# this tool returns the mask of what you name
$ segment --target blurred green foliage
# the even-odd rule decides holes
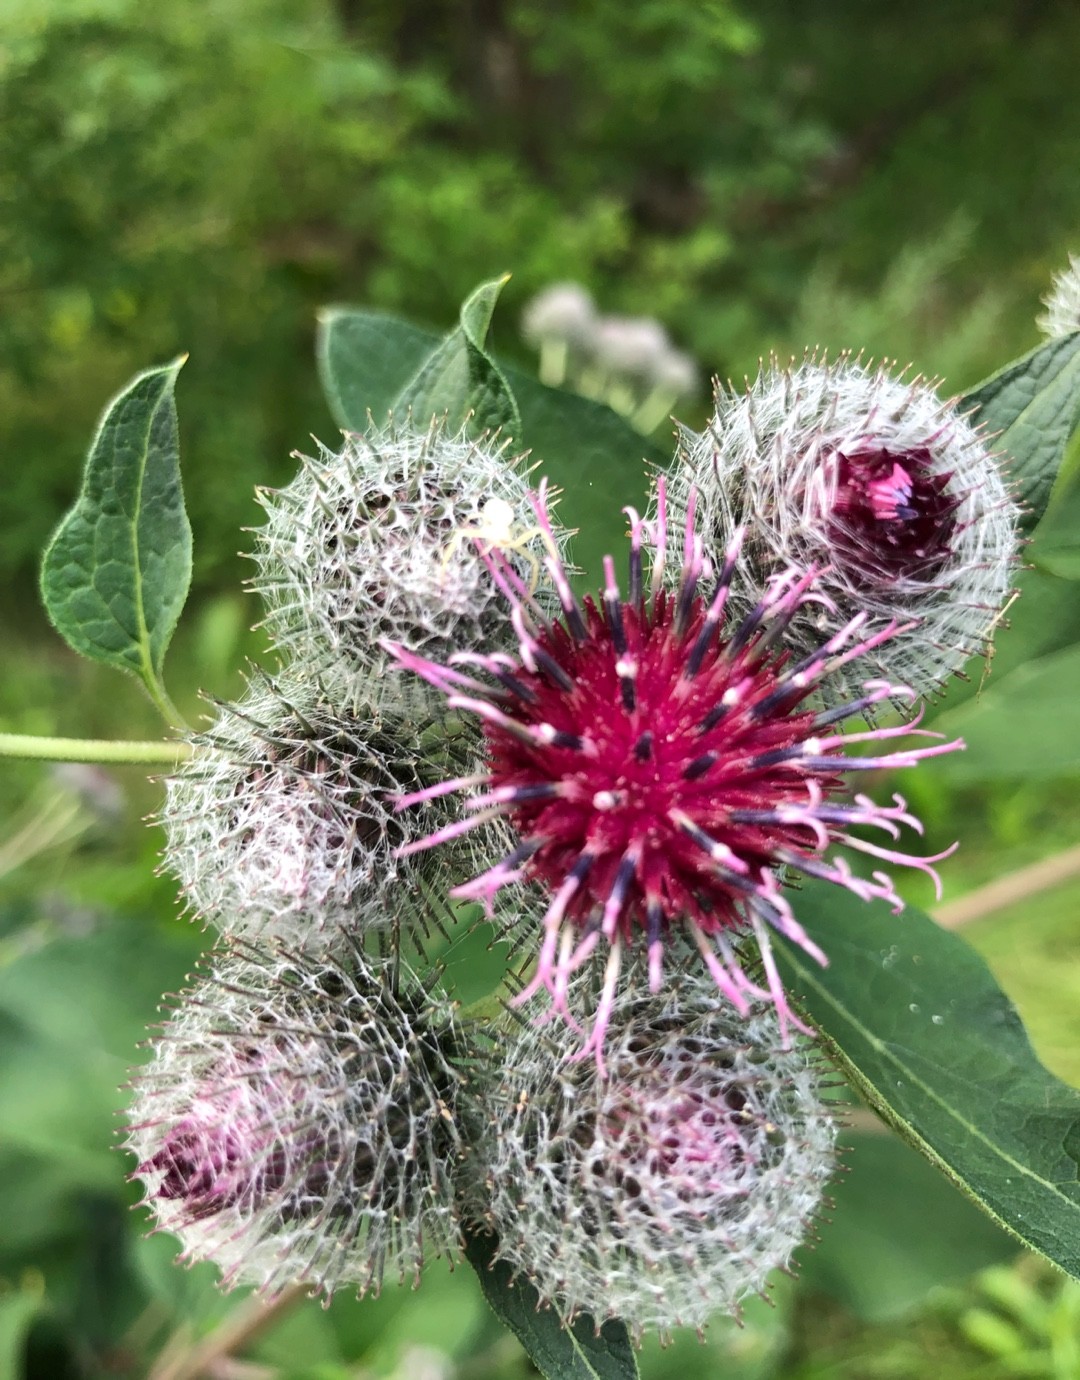
[[[345,299],[444,325],[477,280],[513,269],[495,347],[515,353],[512,315],[528,294],[559,277],[584,280],[605,308],[657,314],[709,370],[740,373],[764,350],[817,343],[903,356],[961,386],[1032,341],[1033,307],[1080,216],[1080,187],[1066,174],[1080,146],[1080,110],[1060,93],[1070,90],[1080,17],[1064,0],[930,1],[870,12],[855,0],[826,0],[801,15],[779,0],[549,3],[532,0],[195,0],[155,7],[129,0],[7,0],[0,28],[0,446],[6,483],[0,573],[25,579],[73,491],[84,441],[105,397],[145,364],[191,350],[182,386],[185,458],[201,588],[235,576],[236,529],[255,518],[250,487],[288,475],[288,452],[311,432],[332,433],[309,364],[316,306]]]

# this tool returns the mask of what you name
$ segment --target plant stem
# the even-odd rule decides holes
[[[83,816],[79,803],[59,793],[0,846],[0,878],[35,856],[58,844],[78,837],[87,828],[88,816]]]
[[[184,718],[171,699],[162,680],[148,671],[141,679],[154,705],[170,727],[181,732],[188,730],[189,726]]]
[[[65,762],[162,766],[174,766],[187,758],[192,750],[185,741],[139,741],[86,739],[0,733],[0,757],[7,757]]]
[[[149,1373],[149,1380],[194,1380],[212,1373],[218,1362],[251,1343],[258,1335],[278,1320],[281,1315],[308,1293],[309,1285],[292,1285],[269,1303],[258,1296],[251,1297],[237,1308],[206,1338],[184,1349],[178,1356],[174,1343],[169,1343]]]
[[[1080,844],[999,878],[951,902],[936,908],[934,917],[943,928],[954,929],[985,917],[1080,875]]]

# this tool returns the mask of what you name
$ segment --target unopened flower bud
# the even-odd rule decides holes
[[[700,375],[697,363],[689,354],[670,348],[656,361],[650,380],[655,388],[662,389],[676,397],[693,397],[697,392],[700,380]]]
[[[611,373],[627,375],[631,377],[651,381],[655,370],[664,362],[671,351],[671,345],[666,331],[661,323],[651,318],[609,316],[601,319],[594,336],[592,348],[595,362]]]
[[[792,369],[772,362],[743,393],[719,389],[714,417],[703,436],[684,431],[670,487],[673,542],[693,502],[708,555],[717,563],[733,529],[746,528],[742,556],[733,581],[734,608],[745,613],[758,601],[770,578],[794,568],[819,570],[817,606],[793,620],[785,638],[797,658],[809,653],[860,614],[870,630],[900,624],[875,658],[880,674],[924,694],[933,691],[968,658],[986,649],[1016,562],[1018,512],[998,463],[981,434],[924,381],[908,382],[844,357],[833,365],[809,356]],[[840,673],[823,688],[838,699],[850,698],[856,686]]]
[[[549,340],[580,348],[591,339],[596,323],[595,309],[590,295],[580,284],[568,282],[551,285],[535,295],[526,305],[521,318],[522,335],[529,344],[540,346]]]
[[[214,726],[193,738],[193,753],[167,781],[161,820],[165,831],[164,866],[179,878],[192,910],[227,934],[281,939],[294,948],[333,947],[341,933],[405,926],[424,933],[446,913],[438,898],[455,866],[451,853],[435,868],[424,858],[399,858],[397,850],[457,816],[450,798],[440,794],[400,811],[397,800],[463,769],[476,746],[468,728],[418,722],[369,713],[360,719],[313,683],[257,681],[239,705],[221,705]]]
[[[495,638],[503,622],[499,594],[484,558],[492,547],[507,553],[521,582],[534,585],[547,548],[528,513],[526,479],[496,440],[477,441],[436,421],[424,434],[395,426],[365,434],[347,434],[340,453],[321,448],[318,458],[302,456],[299,476],[284,489],[261,493],[268,520],[258,533],[257,574],[251,583],[266,603],[265,627],[285,656],[313,673],[354,677],[370,702],[385,705],[408,691],[411,682],[385,674],[384,638],[424,653],[474,647]]]
[[[453,1009],[411,980],[406,994],[394,989],[388,971],[372,968],[351,948],[341,962],[286,956],[268,957],[247,949],[216,961],[212,973],[184,996],[154,1044],[154,1059],[138,1074],[126,1142],[159,1228],[179,1236],[185,1260],[217,1263],[225,1286],[252,1284],[271,1293],[302,1282],[328,1295],[342,1285],[378,1291],[385,1273],[403,1278],[417,1276],[425,1258],[456,1248],[457,1227],[449,1176],[459,1147],[453,1111],[459,1079],[450,1062],[456,1039]]]
[[[764,1289],[770,1271],[788,1264],[818,1207],[833,1165],[834,1123],[821,1099],[818,1075],[806,1047],[782,1048],[775,1014],[763,1008],[743,1020],[719,997],[706,977],[688,975],[661,996],[648,996],[641,984],[622,986],[612,1008],[604,1077],[593,1060],[561,1061],[552,1046],[552,1029],[525,1023],[501,1049],[502,1071],[495,1086],[480,1090],[488,1129],[465,1169],[472,1215],[498,1238],[498,1253],[568,1320],[583,1311],[622,1319],[633,1334],[704,1324],[713,1313],[738,1313],[740,1299]],[[576,979],[567,997],[573,1013],[582,982]]]

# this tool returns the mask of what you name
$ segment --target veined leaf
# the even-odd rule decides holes
[[[552,1307],[542,1308],[535,1288],[523,1277],[514,1280],[509,1265],[495,1257],[496,1239],[491,1235],[471,1234],[466,1237],[465,1255],[479,1276],[486,1299],[500,1320],[515,1333],[534,1365],[547,1380],[638,1380],[637,1361],[624,1324],[609,1320],[597,1330],[593,1318],[580,1314],[572,1326],[566,1326]]]
[[[785,984],[853,1084],[882,1117],[1022,1242],[1080,1278],[1080,1093],[1049,1073],[1037,1060],[1017,1013],[975,950],[912,907],[895,917],[884,903],[869,904],[827,883],[808,883],[798,896],[797,915],[810,936],[829,955],[829,967],[822,969],[798,947],[782,940],[776,947]]]
[[[334,305],[319,312],[316,348],[319,377],[327,403],[337,424],[344,429],[363,433],[369,428],[368,413],[380,425],[409,379],[413,378],[438,344],[436,334],[390,314]]]
[[[973,421],[995,436],[993,444],[1009,458],[1008,472],[1017,485],[1017,496],[1026,508],[1022,521],[1025,532],[1033,530],[1046,510],[1050,494],[1072,436],[1080,419],[1080,332],[1045,343],[1011,363],[965,394],[960,403],[961,410],[974,409]]]
[[[192,536],[182,494],[174,387],[185,357],[137,376],[107,407],[88,457],[81,492],[46,549],[41,576],[42,596],[51,621],[70,646],[88,658],[137,674],[168,720],[177,721],[162,684],[162,662],[187,596],[191,573]]]
[[[1034,659],[989,682],[983,694],[937,716],[933,728],[948,738],[963,737],[969,750],[942,757],[934,762],[934,775],[948,782],[965,783],[1005,779],[1020,781],[1050,780],[1080,771],[1080,646],[1074,645]]]
[[[921,1305],[934,1287],[964,1279],[978,1270],[1016,1256],[1020,1246],[951,1185],[920,1154],[881,1127],[877,1132],[845,1133],[843,1143],[851,1148],[828,1191],[832,1204],[819,1242],[798,1252],[800,1281],[829,1294],[864,1321],[879,1322],[900,1316]]]
[[[517,404],[505,375],[487,350],[486,341],[496,303],[507,276],[479,287],[462,305],[459,326],[449,333],[427,358],[413,378],[399,391],[392,410],[399,415],[410,409],[424,426],[432,416],[447,414],[450,426],[457,427],[469,422],[470,429],[477,434],[498,429],[521,443],[522,426]]]

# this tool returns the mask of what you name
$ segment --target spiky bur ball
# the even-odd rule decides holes
[[[902,905],[886,872],[856,876],[843,858],[826,856],[837,842],[868,856],[933,872],[932,863],[871,841],[852,830],[871,829],[895,839],[903,825],[920,828],[899,796],[886,806],[848,789],[846,774],[912,766],[922,758],[962,746],[954,743],[847,757],[848,743],[879,743],[920,730],[900,727],[844,734],[837,725],[886,699],[909,696],[905,686],[869,679],[855,698],[828,711],[813,708],[812,699],[823,682],[868,660],[901,631],[894,622],[867,636],[865,612],[858,614],[798,659],[780,645],[785,630],[815,595],[815,572],[788,569],[770,581],[760,602],[743,617],[732,618],[727,606],[741,545],[737,535],[712,572],[690,513],[682,535],[683,560],[675,591],[665,589],[666,502],[661,480],[654,525],[627,509],[631,522],[628,595],[624,600],[609,556],[603,593],[579,606],[562,566],[552,557],[545,563],[563,610],[551,621],[492,566],[511,605],[518,656],[461,654],[442,666],[400,646],[393,649],[400,663],[445,693],[448,707],[480,718],[486,739],[486,773],[426,789],[399,802],[407,809],[454,788],[468,792],[463,820],[400,848],[407,857],[503,818],[516,836],[512,850],[451,895],[492,905],[503,889],[531,882],[545,905],[536,971],[526,995],[546,987],[556,1010],[564,1010],[569,979],[604,944],[608,950],[606,975],[587,1045],[601,1057],[624,949],[645,945],[651,990],[660,990],[666,943],[683,936],[696,946],[720,989],[744,1014],[757,997],[775,1002],[783,1030],[791,1018],[772,956],[769,933],[775,929],[823,964],[827,958],[800,928],[781,880],[786,870],[835,883],[862,897]],[[737,947],[747,935],[758,945],[767,984],[763,990],[744,973]],[[655,550],[651,582],[644,580],[643,548],[647,540]],[[539,525],[548,522],[543,485],[533,501]],[[520,889],[508,913],[523,912]]]
[[[477,760],[477,735],[470,727],[345,707],[343,695],[329,694],[316,682],[259,678],[239,704],[220,704],[215,724],[192,739],[193,753],[167,781],[160,819],[165,831],[164,866],[180,880],[190,908],[224,933],[239,937],[280,938],[294,948],[333,946],[343,932],[385,931],[402,926],[422,935],[447,913],[443,897],[454,859],[447,853],[436,868],[395,854],[399,848],[456,818],[455,804],[446,797],[427,798],[414,816],[394,810],[399,794],[426,788]],[[472,852],[456,859],[459,876],[473,865]]]
[[[491,1086],[481,1086],[483,1131],[463,1164],[471,1215],[499,1238],[498,1253],[567,1319],[580,1312],[621,1318],[633,1334],[704,1324],[714,1313],[737,1314],[741,1299],[764,1290],[770,1271],[788,1264],[818,1208],[833,1165],[835,1126],[821,1095],[821,1077],[805,1044],[786,1049],[774,1012],[758,1007],[742,1019],[723,1001],[707,977],[688,974],[657,998],[632,981],[622,985],[612,1009],[603,1077],[592,1060],[560,1061],[549,1030],[527,1021],[500,1045],[500,1064]],[[570,1006],[582,1013],[590,1006],[589,982],[580,978],[571,983]]]
[[[677,520],[686,516],[694,494],[707,553],[719,558],[733,528],[746,528],[744,547],[733,581],[733,600],[742,613],[755,605],[772,575],[792,567],[819,569],[818,600],[793,619],[785,637],[800,657],[861,611],[876,625],[906,624],[868,660],[882,675],[929,694],[970,657],[985,650],[1005,598],[1016,559],[1018,510],[986,438],[922,380],[907,381],[844,356],[832,364],[810,355],[792,368],[772,361],[743,392],[718,388],[713,419],[703,435],[683,430],[670,484],[671,511]],[[833,701],[849,696],[855,688],[850,674],[832,677],[821,689]]]
[[[1045,300],[1046,311],[1039,319],[1039,327],[1047,338],[1052,339],[1066,336],[1080,330],[1080,256],[1070,254],[1068,267],[1054,276],[1051,291]]]
[[[244,949],[234,955],[214,958],[211,973],[183,997],[155,1040],[152,1061],[137,1074],[126,1139],[158,1228],[180,1237],[186,1262],[209,1260],[219,1267],[225,1287],[249,1283],[272,1293],[298,1282],[329,1295],[343,1285],[377,1292],[384,1276],[414,1278],[427,1258],[456,1249],[458,1231],[450,1178],[460,1148],[454,1110],[461,1076],[450,1061],[459,1053],[454,1010],[406,974],[395,991],[387,969],[371,967],[354,947],[347,947],[339,961]]]
[[[381,637],[433,656],[495,638],[505,615],[480,553],[493,545],[505,550],[520,579],[529,583],[543,554],[541,534],[527,522],[526,478],[498,440],[476,441],[436,419],[424,433],[396,424],[364,434],[348,434],[339,453],[320,446],[318,457],[300,456],[301,472],[288,487],[259,495],[268,519],[257,535],[255,589],[266,602],[265,628],[289,661],[303,664],[310,672],[358,677],[371,702],[383,703],[387,692],[407,689],[400,680],[385,677]]]

